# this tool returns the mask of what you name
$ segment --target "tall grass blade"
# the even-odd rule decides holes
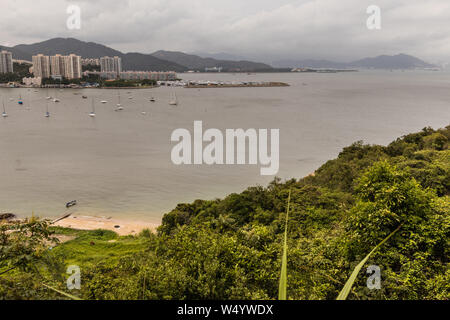
[[[289,192],[287,209],[286,216],[285,228],[284,239],[283,249],[282,262],[280,279],[279,284],[279,294],[278,299],[281,300],[287,300],[287,248],[288,250],[287,241],[288,228],[289,212],[290,208],[291,190]]]
[[[77,297],[64,292],[52,287],[45,284],[42,285],[50,289],[67,297],[73,300],[82,300],[82,299]]]
[[[338,296],[336,300],[346,300],[349,294],[358,275],[363,266],[374,252],[377,250],[386,242],[396,233],[400,230],[403,224],[402,224],[393,232],[374,248],[361,262],[357,265],[349,278]]]

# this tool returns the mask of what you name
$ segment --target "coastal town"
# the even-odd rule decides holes
[[[33,55],[31,61],[13,59],[12,53],[4,50],[0,54],[0,74],[14,74],[14,65],[27,70],[28,75],[21,78],[21,81],[8,81],[0,83],[0,87],[18,88],[22,87],[31,88],[72,88],[76,89],[85,88],[145,88],[153,86],[169,86],[191,88],[228,88],[251,87],[279,87],[290,86],[286,83],[280,82],[244,81],[211,81],[207,80],[189,81],[178,79],[176,71],[145,71],[141,70],[135,71],[123,70],[121,58],[117,56],[111,57],[106,56],[98,58],[84,58],[75,54],[64,55],[58,54],[51,56],[41,54]],[[221,72],[220,67],[212,70],[204,70],[210,72]]]
[[[173,71],[147,71],[139,70],[135,71],[123,70],[122,65],[122,59],[116,56],[112,57],[105,56],[98,58],[82,58],[81,56],[73,54],[65,55],[58,54],[51,56],[42,54],[32,55],[32,61],[19,60],[15,60],[11,52],[4,50],[0,52],[0,74],[14,74],[15,70],[14,66],[18,66],[22,69],[28,69],[28,76],[22,78],[21,81],[8,81],[0,85],[4,87],[61,87],[84,88],[108,86],[108,83],[115,84],[115,82],[132,82],[143,86],[156,85],[158,81],[173,81],[177,79],[177,74]]]

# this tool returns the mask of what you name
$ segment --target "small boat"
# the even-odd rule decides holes
[[[48,101],[46,105],[46,110],[45,117],[48,118],[50,117],[50,114],[48,106]]]
[[[96,116],[95,109],[94,100],[92,97],[92,109],[90,113],[89,114],[90,117],[94,117]]]
[[[129,100],[130,98],[130,100],[134,98],[132,97],[128,97]]]
[[[174,92],[170,101],[169,100],[169,105],[177,106],[178,104],[178,100],[175,92]]]
[[[66,204],[66,208],[69,208],[74,206],[77,205],[77,201],[76,200],[72,200],[74,201],[71,201]]]
[[[4,101],[4,100],[2,101],[3,105],[3,110],[2,117],[4,118],[8,117],[8,113],[7,115],[5,106]]]
[[[109,101],[104,100],[101,101],[102,104],[105,104]]]
[[[115,111],[119,111],[123,110],[123,108],[121,104],[121,100],[120,97],[121,99],[120,94],[120,90],[118,93],[118,100],[117,107]]]
[[[153,97],[151,97],[150,100],[151,102],[155,102],[157,100]]]
[[[88,97],[84,95],[82,97],[83,99],[87,99]]]
[[[57,103],[61,101],[60,100],[56,98],[55,99],[54,97],[53,102]]]

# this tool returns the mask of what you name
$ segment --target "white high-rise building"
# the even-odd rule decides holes
[[[33,73],[35,77],[41,77],[42,79],[47,78],[49,78],[51,74],[50,69],[51,69],[49,56],[44,56],[43,54],[39,54],[37,55],[32,57],[33,69]]]
[[[51,76],[61,76],[65,77],[66,75],[65,62],[65,57],[61,55],[57,54],[58,55],[52,56],[50,57],[51,71]]]
[[[107,56],[100,58],[100,62],[101,72],[113,72],[117,74],[118,77],[122,71],[122,62],[121,58],[117,56],[113,57],[105,57]]]
[[[33,57],[33,72],[35,77],[48,78],[51,76],[60,76],[69,79],[77,79],[82,77],[82,72],[81,57],[74,54],[70,54],[69,56],[63,56],[58,54],[50,57],[40,54]]]
[[[65,59],[65,73],[64,77],[68,78],[69,79],[77,79],[82,77],[82,70],[81,57],[74,54],[70,54],[69,56],[64,57]]]
[[[4,51],[4,50],[0,52],[0,73],[12,73],[13,71],[13,66],[12,53],[7,51]]]

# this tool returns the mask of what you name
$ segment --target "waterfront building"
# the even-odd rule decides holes
[[[100,59],[96,58],[82,58],[81,61],[82,66],[92,65],[93,66],[100,66]]]
[[[42,82],[42,78],[40,77],[26,77],[21,81],[27,86],[41,86]]]
[[[68,79],[77,79],[82,77],[82,70],[81,57],[74,54],[70,54],[70,55],[65,57],[65,73],[63,76]]]
[[[51,56],[50,59],[51,71],[51,75],[52,77],[59,76],[65,76],[66,72],[65,64],[66,65],[65,57],[59,54],[54,55],[56,56]]]
[[[69,56],[63,56],[59,54],[50,57],[39,54],[32,57],[33,67],[33,73],[35,77],[48,78],[56,78],[63,77],[69,79],[77,79],[82,77],[81,57],[74,54],[70,54]]]
[[[3,49],[0,53],[0,73],[12,73],[13,71],[13,64],[12,53],[4,50]]]
[[[220,67],[212,67],[210,68],[206,67],[205,70],[205,72],[218,72],[218,73],[222,72],[222,69],[224,68]]]
[[[101,72],[116,72],[116,76],[117,78],[122,71],[122,62],[121,58],[117,56],[111,57],[104,56],[106,57],[100,57],[100,66]]]
[[[122,80],[144,80],[167,81],[172,81],[177,79],[177,75],[176,72],[170,71],[166,72],[144,71],[124,71],[119,73],[119,78]],[[100,78],[108,80],[112,80],[117,78],[116,72],[106,72],[88,71],[83,74],[87,76],[91,75],[96,76],[100,76]]]
[[[50,70],[51,70],[50,60],[49,56],[44,56],[43,54],[39,54],[32,57],[33,69],[33,73],[35,77],[48,78],[49,78],[51,74]]]
[[[120,73],[120,79],[127,80],[144,80],[167,81],[171,81],[176,80],[177,76],[175,72],[171,71],[166,72],[144,71],[125,71]]]

